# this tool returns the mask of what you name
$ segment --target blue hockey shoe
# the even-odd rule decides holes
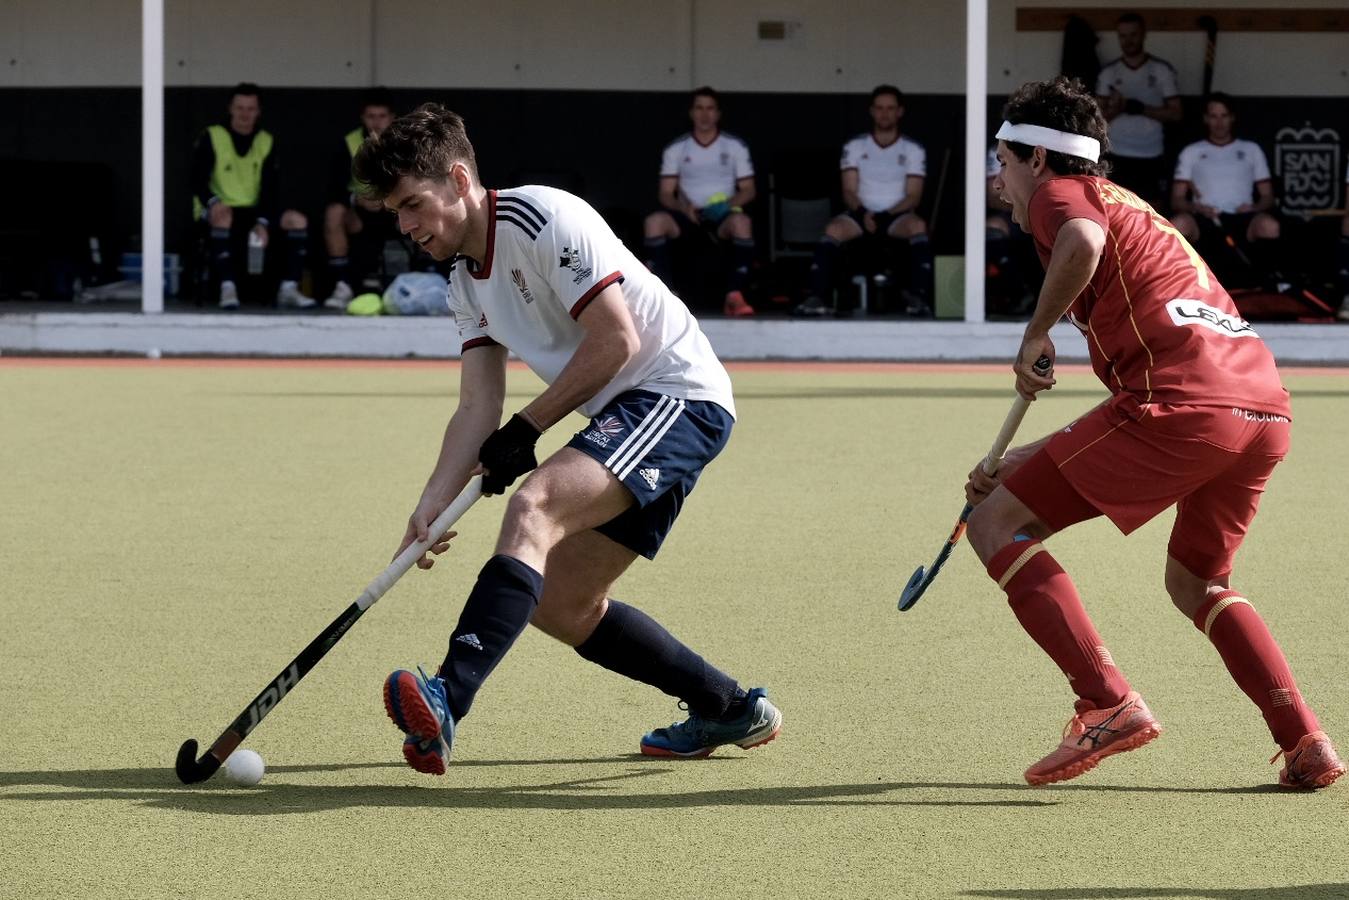
[[[640,750],[645,755],[665,757],[700,758],[710,756],[718,746],[733,744],[747,750],[766,744],[778,735],[782,721],[782,714],[767,698],[765,688],[755,688],[745,698],[746,710],[742,715],[727,719],[707,719],[692,713],[685,721],[651,731],[641,739]]]
[[[386,711],[396,726],[407,735],[403,748],[405,758],[411,767],[420,772],[439,775],[444,774],[454,738],[455,723],[449,712],[444,682],[439,677],[429,677],[419,668],[418,675],[406,670],[397,670],[386,679],[383,692]]]

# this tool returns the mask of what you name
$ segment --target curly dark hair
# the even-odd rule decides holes
[[[474,150],[467,136],[463,118],[439,104],[427,102],[408,114],[398,117],[381,134],[367,136],[353,159],[352,171],[363,195],[380,200],[385,199],[403,176],[429,180],[444,181],[455,163],[465,164],[476,183],[478,175]]]
[[[1078,80],[1060,76],[1052,80],[1026,83],[1010,96],[1003,110],[1003,119],[1014,124],[1031,124],[1097,139],[1101,147],[1101,160],[1095,163],[1080,157],[1071,156],[1058,151],[1046,150],[1046,166],[1059,175],[1107,175],[1110,165],[1103,160],[1109,149],[1108,126],[1093,94]],[[1031,157],[1034,147],[1018,142],[1006,142],[1008,149],[1023,162]]]

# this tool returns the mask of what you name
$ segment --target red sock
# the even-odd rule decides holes
[[[1301,737],[1319,729],[1318,719],[1303,701],[1285,657],[1260,615],[1239,592],[1229,589],[1210,595],[1194,615],[1194,623],[1212,642],[1237,684],[1260,709],[1276,742],[1286,751],[1293,749]]]
[[[1038,541],[1016,541],[996,553],[989,562],[988,573],[1007,593],[1010,606],[1024,629],[1067,675],[1071,686],[1079,698],[1076,707],[1078,712],[1117,706],[1130,691],[1130,685],[1117,668],[1084,609],[1072,580]]]

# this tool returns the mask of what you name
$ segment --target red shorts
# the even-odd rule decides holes
[[[1055,434],[1044,448],[1008,477],[1003,485],[1055,532],[1103,513],[1126,535],[1175,503],[1178,512],[1167,551],[1197,578],[1216,579],[1229,575],[1235,555],[1254,516],[1268,477],[1289,449],[1290,420],[1282,416],[1227,407],[1205,407],[1158,404],[1139,405],[1131,396],[1121,395]]]

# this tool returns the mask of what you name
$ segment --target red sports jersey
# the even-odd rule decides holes
[[[1064,176],[1042,183],[1031,196],[1028,213],[1037,250],[1046,266],[1059,230],[1069,219],[1082,218],[1099,223],[1107,236],[1102,259],[1087,287],[1068,310],[1068,319],[1086,335],[1094,371],[1113,394],[1130,394],[1139,402],[1232,407],[1290,417],[1289,400],[1268,347],[1244,319],[1204,261],[1175,228],[1135,194],[1099,176]]]

